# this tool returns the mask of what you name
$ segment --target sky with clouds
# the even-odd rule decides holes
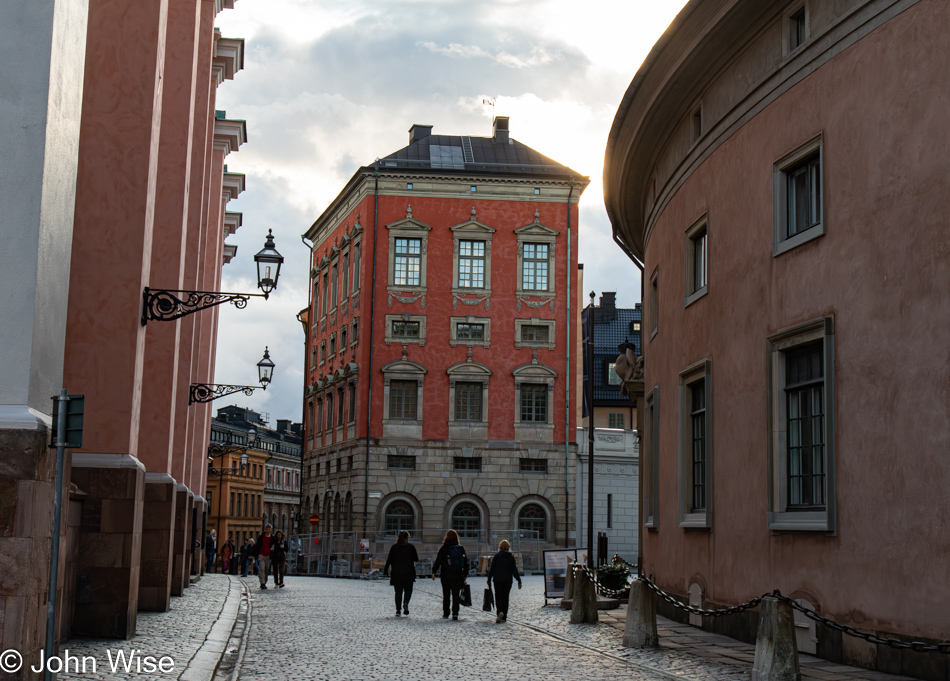
[[[254,384],[265,344],[277,368],[268,391],[217,401],[216,408],[233,402],[269,414],[272,426],[279,419],[301,420],[304,373],[304,332],[294,315],[308,304],[309,251],[300,238],[358,168],[407,145],[410,124],[433,124],[435,134],[490,136],[492,115],[510,116],[511,137],[592,178],[580,202],[579,260],[585,264],[585,291],[618,291],[618,305],[631,308],[639,299],[639,271],[614,243],[603,202],[601,177],[607,136],[621,98],[644,58],[686,0],[594,0],[584,5],[563,0],[240,0],[215,20],[225,37],[245,39],[244,69],[217,89],[217,108],[247,122],[248,142],[227,158],[228,169],[247,174],[246,191],[227,210],[243,212],[243,227],[227,241],[238,246],[237,257],[223,269],[223,291],[253,291],[257,287],[253,255],[262,248],[267,229],[272,229],[285,260],[277,290],[268,301],[253,298],[245,311],[221,306],[215,382]]]

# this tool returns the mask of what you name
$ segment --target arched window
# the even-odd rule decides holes
[[[475,504],[468,502],[459,503],[453,510],[452,515],[452,529],[456,530],[461,538],[476,538],[479,536],[480,524],[480,512],[478,508]]]
[[[408,531],[413,529],[414,519],[414,511],[410,504],[404,501],[397,500],[388,505],[385,512],[385,530],[387,535],[395,535],[404,530]]]
[[[518,516],[518,527],[519,531],[527,531],[526,538],[531,539],[536,538],[542,541],[546,540],[546,513],[543,507],[537,504],[528,504],[520,509]]]

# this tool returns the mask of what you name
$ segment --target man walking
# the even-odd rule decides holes
[[[252,550],[255,557],[258,569],[258,575],[261,589],[266,591],[268,575],[271,570],[272,524],[266,524],[263,532],[258,538]]]

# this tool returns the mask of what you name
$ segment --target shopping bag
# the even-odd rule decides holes
[[[482,609],[487,612],[491,612],[494,607],[494,601],[493,592],[490,587],[484,590],[483,603]]]
[[[460,595],[460,604],[467,607],[472,607],[472,601],[470,585],[466,583],[462,587]]]

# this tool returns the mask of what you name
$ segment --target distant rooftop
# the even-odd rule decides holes
[[[410,144],[379,160],[383,167],[411,169],[425,169],[547,175],[573,175],[579,178],[584,176],[570,168],[558,163],[515,139],[508,137],[508,117],[496,117],[493,123],[493,137],[475,137],[432,134],[432,126],[415,124],[410,129]]]

